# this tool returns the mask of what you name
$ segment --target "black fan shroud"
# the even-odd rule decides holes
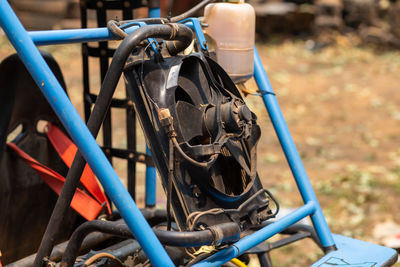
[[[232,221],[240,222],[244,226],[257,224],[270,213],[268,197],[264,191],[256,171],[256,146],[261,134],[260,128],[256,123],[256,116],[248,109],[236,87],[224,70],[216,62],[200,53],[189,55],[166,58],[159,62],[153,60],[141,61],[125,72],[129,96],[133,101],[155,164],[161,177],[164,190],[168,189],[169,138],[160,124],[158,114],[161,109],[170,109],[177,140],[182,150],[190,157],[198,161],[206,161],[217,152],[218,158],[208,167],[197,166],[188,161],[174,148],[174,180],[172,192],[172,206],[178,227],[184,231],[199,224],[212,225]],[[206,212],[196,219],[196,225],[188,225],[195,216],[201,212]]]

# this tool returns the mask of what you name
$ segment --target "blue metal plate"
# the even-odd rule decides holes
[[[334,266],[353,267],[367,267],[390,266],[397,260],[397,252],[393,249],[378,245],[362,241],[339,235],[334,234],[333,237],[338,250],[329,253],[312,265],[312,267],[330,267]]]

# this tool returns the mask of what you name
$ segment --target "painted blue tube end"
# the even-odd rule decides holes
[[[160,8],[149,8],[148,14],[150,18],[159,18],[161,15]]]
[[[154,207],[156,204],[156,168],[152,166],[146,166],[145,191],[145,201],[146,207]],[[149,148],[146,145],[146,154],[151,156]]]

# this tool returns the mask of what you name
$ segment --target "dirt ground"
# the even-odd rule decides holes
[[[400,65],[400,53],[395,51],[383,51],[376,48],[356,47],[349,42],[342,42],[318,52],[311,52],[305,49],[305,42],[289,40],[275,44],[265,44],[260,47],[260,52],[279,102],[298,149],[332,231],[365,240],[377,242],[373,235],[374,226],[385,221],[400,223],[399,206],[400,194],[400,145],[400,97],[397,93],[399,81]],[[258,147],[259,157],[259,171],[265,187],[273,189],[283,207],[295,207],[301,203],[292,177],[268,119],[260,101],[252,99],[263,130],[263,140]],[[296,261],[288,262],[288,266],[302,266]]]
[[[354,45],[347,39],[317,52],[308,51],[305,40],[288,40],[259,43],[259,51],[285,117],[328,222],[333,232],[339,233],[373,242],[380,242],[373,236],[373,229],[378,224],[390,220],[400,225],[400,150],[400,94],[398,95],[400,80],[400,52]],[[264,186],[272,191],[284,209],[297,208],[302,202],[260,97],[249,95],[246,101],[257,115],[263,134],[258,149],[258,170]],[[82,115],[81,94],[82,79],[81,72],[80,45],[45,48],[53,54],[61,65],[71,99]],[[299,245],[291,246],[278,253],[273,253],[273,259],[277,266],[304,266],[316,260],[321,254],[308,243],[303,243]],[[127,146],[123,139],[122,114],[113,114],[115,131],[114,143],[121,147]],[[13,51],[4,37],[0,37],[0,61]],[[124,169],[126,165],[121,161],[115,161],[116,168],[122,179],[126,176]],[[91,78],[93,87],[99,87],[99,74],[92,71]],[[159,206],[166,205],[160,188]],[[251,81],[246,84],[250,89],[255,88],[255,83]],[[138,175],[142,175],[145,169],[142,165],[138,170]],[[144,142],[141,138],[139,149],[144,150]],[[143,204],[143,195],[139,195],[138,202]],[[138,188],[143,190],[142,176]]]

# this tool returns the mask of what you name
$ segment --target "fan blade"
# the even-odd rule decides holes
[[[176,105],[176,109],[181,132],[183,137],[185,141],[189,141],[193,138],[197,136],[203,136],[203,120],[204,112],[190,103],[182,101],[178,101]]]
[[[246,161],[246,156],[243,150],[242,146],[239,141],[228,140],[225,145],[232,155],[236,160],[249,176],[251,176],[251,172],[249,168],[248,164]]]

